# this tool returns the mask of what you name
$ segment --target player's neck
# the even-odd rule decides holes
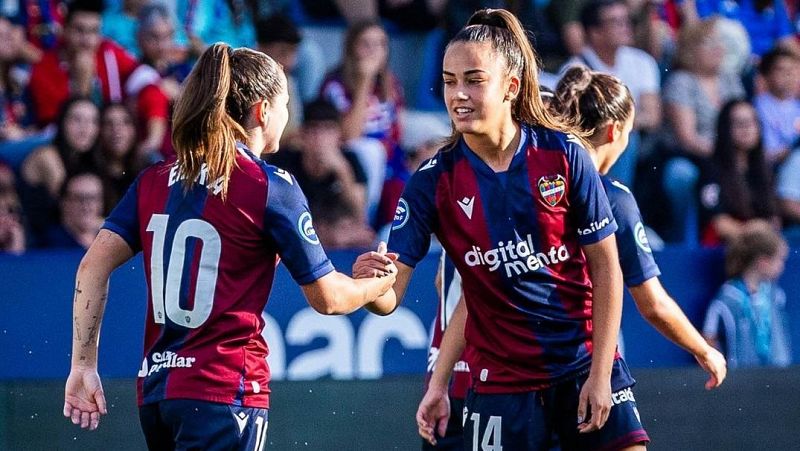
[[[269,149],[265,149],[266,142],[263,134],[259,126],[254,128],[250,128],[246,130],[247,137],[244,143],[250,151],[257,155],[263,152],[261,151],[268,152],[271,150]]]
[[[756,268],[752,268],[745,270],[742,274],[742,279],[749,293],[753,294],[758,291],[758,288],[761,283],[765,281],[765,280],[759,273]]]
[[[508,121],[506,125],[491,133],[478,135],[476,134],[465,134],[464,139],[469,148],[485,162],[490,167],[496,172],[501,172],[507,170],[521,139],[521,129],[519,125],[512,121]]]

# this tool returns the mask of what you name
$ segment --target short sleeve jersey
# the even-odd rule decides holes
[[[601,176],[602,181],[616,221],[618,228],[615,234],[618,252],[625,285],[630,287],[639,285],[652,278],[660,275],[660,271],[653,256],[639,209],[635,199],[629,188],[620,182],[605,176]]]
[[[149,299],[146,319],[143,362],[138,375],[138,399],[140,405],[176,398],[194,399],[250,407],[267,408],[269,404],[269,371],[266,361],[268,348],[260,333],[265,325],[261,315],[272,287],[276,265],[282,258],[293,278],[301,285],[310,283],[333,271],[333,267],[319,243],[305,199],[295,179],[288,172],[266,164],[239,144],[236,167],[230,177],[226,199],[221,196],[221,180],[208,180],[204,169],[188,191],[184,187],[179,165],[174,160],[157,164],[143,171],[108,218],[103,227],[120,235],[135,252],[143,251]]]
[[[427,253],[431,234],[435,234],[461,275],[468,316],[466,325],[467,357],[476,393],[506,393],[536,390],[588,371],[592,346],[592,287],[582,246],[598,242],[613,234],[617,227],[599,176],[586,152],[575,137],[543,128],[523,126],[523,140],[507,171],[495,174],[462,140],[424,163],[410,179],[398,204],[388,247],[399,254],[399,261],[413,267]]]

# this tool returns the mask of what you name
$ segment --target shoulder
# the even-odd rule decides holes
[[[33,64],[31,68],[32,72],[32,76],[37,75],[45,76],[52,75],[52,72],[60,69],[60,64],[58,54],[54,49],[49,51],[45,52],[41,59],[37,62]]]
[[[617,180],[605,176],[601,176],[604,188],[611,204],[613,208],[617,208],[625,212],[632,211],[638,211],[638,205],[632,193],[628,187]]]
[[[740,285],[741,285],[736,279],[732,279],[725,282],[720,288],[717,294],[716,299],[731,308],[734,308],[739,306],[743,299],[747,297],[747,294]]]
[[[678,70],[673,72],[666,80],[666,84],[670,86],[685,86],[689,85],[694,86],[696,81],[695,76],[689,72],[684,70]]]
[[[538,126],[525,125],[524,127],[529,131],[529,138],[533,140],[525,145],[528,146],[534,145],[538,150],[559,152],[560,153],[573,154],[578,151],[585,151],[583,142],[573,134]]]
[[[620,48],[620,55],[626,60],[635,63],[641,64],[645,64],[649,66],[657,66],[657,62],[651,55],[644,51],[640,49],[634,47],[628,46],[624,46]]]

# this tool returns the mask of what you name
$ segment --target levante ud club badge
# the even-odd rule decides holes
[[[538,182],[538,188],[541,195],[545,202],[552,207],[554,207],[563,199],[566,188],[566,182],[563,176],[559,174],[553,175],[541,177]]]

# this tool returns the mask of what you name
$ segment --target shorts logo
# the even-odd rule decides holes
[[[309,212],[305,212],[300,215],[298,222],[298,230],[300,234],[305,240],[311,244],[315,245],[319,245],[320,243],[319,239],[313,226],[311,215]]]
[[[406,200],[400,197],[396,210],[393,221],[392,230],[397,230],[403,227],[408,221],[410,214],[410,210],[408,204]]]
[[[154,352],[151,356],[152,364],[148,365],[148,359],[146,356],[143,360],[142,365],[137,375],[139,377],[147,377],[164,369],[177,368],[191,368],[196,361],[196,357],[183,357],[171,351],[166,351],[164,352]]]
[[[563,199],[566,188],[566,182],[563,176],[559,174],[555,175],[541,177],[538,182],[538,188],[541,195],[545,202],[552,207],[554,207]]]
[[[613,405],[617,405],[628,401],[635,402],[634,394],[633,393],[631,387],[628,387],[612,394],[612,401]]]
[[[642,250],[648,253],[652,253],[652,250],[649,244],[645,229],[642,222],[638,222],[634,228],[634,235],[636,243]]]

